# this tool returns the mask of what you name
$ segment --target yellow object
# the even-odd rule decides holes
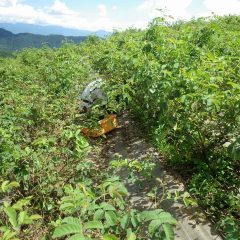
[[[98,129],[93,129],[93,130],[86,128],[84,128],[81,130],[83,134],[90,137],[94,137],[95,138],[103,135],[113,130],[118,127],[117,116],[114,114],[112,114],[107,117],[103,119],[98,122],[100,126],[100,128]]]

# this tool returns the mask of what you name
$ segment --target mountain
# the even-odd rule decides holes
[[[4,29],[0,28],[0,37],[11,37],[13,35],[12,32],[8,31]]]
[[[74,36],[84,36],[95,35],[100,37],[104,37],[110,34],[110,33],[104,30],[94,31],[83,30],[71,29],[58,26],[48,25],[50,26],[43,26],[34,24],[16,23],[0,23],[0,28],[3,28],[15,34],[22,33],[28,33],[46,35],[50,35],[54,34],[55,35]]]
[[[74,36],[52,35],[44,35],[28,33],[21,33],[15,34],[9,31],[2,28],[0,28],[0,51],[6,53],[10,51],[21,50],[19,49],[32,47],[39,48],[44,44],[48,45],[50,47],[60,47],[63,41],[71,41],[75,43],[79,43],[86,39],[86,37],[84,36]]]

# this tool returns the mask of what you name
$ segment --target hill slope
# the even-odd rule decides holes
[[[62,42],[65,41],[72,41],[75,43],[79,43],[83,41],[87,37],[81,36],[77,37],[75,36],[71,36],[67,37],[62,35],[40,35],[36,34],[26,33],[13,34],[13,33],[2,28],[0,28],[0,51],[12,51],[19,50],[23,48],[27,48],[29,47],[40,48],[44,44],[48,45],[50,47],[60,47]]]

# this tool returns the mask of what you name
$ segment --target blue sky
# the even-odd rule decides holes
[[[164,9],[165,13],[170,15],[177,19],[189,19],[193,17],[210,16],[213,11],[216,15],[235,14],[240,14],[240,0],[99,0],[15,0],[0,0],[0,22],[15,23],[32,23],[42,25],[54,25],[77,29],[97,30],[102,29],[106,30],[119,29],[124,29],[130,27],[144,28],[153,18],[159,16],[161,13],[155,9]]]

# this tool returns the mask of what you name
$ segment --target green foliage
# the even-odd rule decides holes
[[[58,200],[63,193],[61,186],[75,178],[81,180],[93,167],[86,156],[90,150],[88,142],[81,134],[77,117],[78,111],[78,97],[89,77],[90,71],[89,65],[81,63],[78,53],[79,47],[71,44],[66,44],[60,49],[56,50],[48,48],[37,50],[25,50],[8,59],[1,59],[0,70],[0,151],[0,158],[1,186],[0,201],[7,199],[11,203],[15,204],[28,196],[32,196],[30,203],[21,210],[13,210],[11,205],[4,211],[0,211],[0,225],[5,225],[10,221],[18,228],[31,220],[31,213],[38,213],[50,221],[54,218]],[[29,230],[29,232],[19,233],[33,239],[37,236],[29,236],[35,231]],[[16,191],[10,191],[12,187],[20,186]],[[86,159],[84,167],[78,165]],[[38,222],[30,224],[39,228]],[[13,234],[6,230],[4,234]]]
[[[147,222],[148,226],[148,235],[153,239],[164,239],[164,237],[169,240],[173,240],[173,227],[177,222],[170,214],[160,209],[156,210],[141,212],[128,208],[124,199],[128,194],[126,189],[116,176],[105,180],[93,188],[91,184],[80,183],[74,188],[71,186],[66,186],[65,189],[66,196],[62,197],[60,205],[60,209],[64,214],[68,216],[61,220],[61,224],[56,227],[53,234],[53,238],[57,238],[71,235],[70,239],[74,239],[78,237],[81,239],[93,239],[97,238],[106,239],[121,239],[125,238],[129,239],[144,238],[143,230]]]
[[[4,193],[9,191],[13,188],[18,187],[20,186],[18,182],[13,181],[13,182],[8,181],[4,181],[1,185],[1,191]]]
[[[128,177],[130,181],[134,183],[135,182],[141,183],[141,181],[150,181],[152,177],[152,173],[154,168],[156,164],[150,159],[148,158],[144,158],[146,159],[141,159],[141,161],[137,160],[121,159],[114,160],[110,162],[110,166],[113,170],[116,169],[117,171],[122,168],[127,170],[129,176]]]
[[[240,228],[238,224],[236,222],[232,217],[225,217],[225,218],[221,220],[220,225],[227,234],[226,235],[226,239],[232,240],[236,240],[239,239],[239,234]]]
[[[141,213],[128,207],[126,187],[116,178],[108,178],[114,168],[124,167],[133,172],[132,179],[140,176],[149,179],[154,165],[148,160],[142,162],[114,161],[111,168],[100,166],[97,152],[97,142],[90,142],[82,136],[80,129],[84,126],[94,126],[100,116],[104,116],[109,112],[121,112],[124,107],[130,109],[155,144],[168,160],[171,166],[188,178],[190,192],[224,232],[227,238],[235,239],[239,230],[239,146],[240,120],[239,49],[240,42],[239,25],[239,16],[215,17],[208,19],[196,19],[186,22],[167,23],[163,18],[155,19],[146,30],[129,29],[123,32],[117,32],[105,40],[95,37],[90,37],[80,45],[66,43],[58,49],[51,49],[45,46],[40,49],[28,49],[15,53],[12,58],[0,58],[0,169],[1,179],[0,204],[0,238],[5,240],[10,239],[36,239],[42,237],[51,238],[52,229],[56,238],[63,236],[72,239],[89,239],[93,238],[112,239],[173,239],[172,227],[176,222],[169,214],[159,210],[152,216],[150,211]],[[106,80],[105,89],[109,101],[105,110],[98,104],[92,109],[90,121],[88,114],[78,114],[79,95],[86,83],[100,75]],[[186,206],[196,202],[187,193],[184,198]],[[157,192],[153,189],[149,196],[159,202]],[[178,193],[166,193],[170,198],[179,199]],[[44,221],[34,221],[41,215]]]
[[[0,58],[11,57],[12,56],[12,52],[10,51],[4,50],[0,50]]]
[[[161,152],[165,154],[172,166],[189,178],[191,193],[197,197],[200,204],[208,209],[208,213],[217,221],[229,215],[238,223],[239,201],[239,154],[240,112],[239,58],[240,54],[239,49],[240,40],[239,27],[239,16],[232,16],[220,17],[216,16],[209,19],[195,19],[188,22],[177,22],[169,25],[164,18],[156,18],[145,31],[128,30],[122,33],[116,33],[107,39],[96,44],[86,42],[82,45],[87,54],[91,55],[92,67],[109,79],[109,91],[119,92],[123,93],[123,85],[129,97],[125,102],[150,135]]]
[[[0,238],[2,240],[14,240],[18,239],[16,236],[20,235],[23,228],[23,226],[33,224],[33,222],[42,218],[40,215],[36,214],[29,215],[27,206],[30,205],[30,200],[31,202],[32,197],[26,197],[17,201],[16,203],[12,204],[8,201],[4,201],[2,208],[0,205],[0,214],[5,213],[4,219],[6,224],[5,226],[0,226],[0,233],[2,232],[3,233],[2,237],[0,234]],[[2,184],[2,191],[3,193],[7,192],[9,193],[13,187],[20,187],[19,183],[15,182],[4,181]]]

